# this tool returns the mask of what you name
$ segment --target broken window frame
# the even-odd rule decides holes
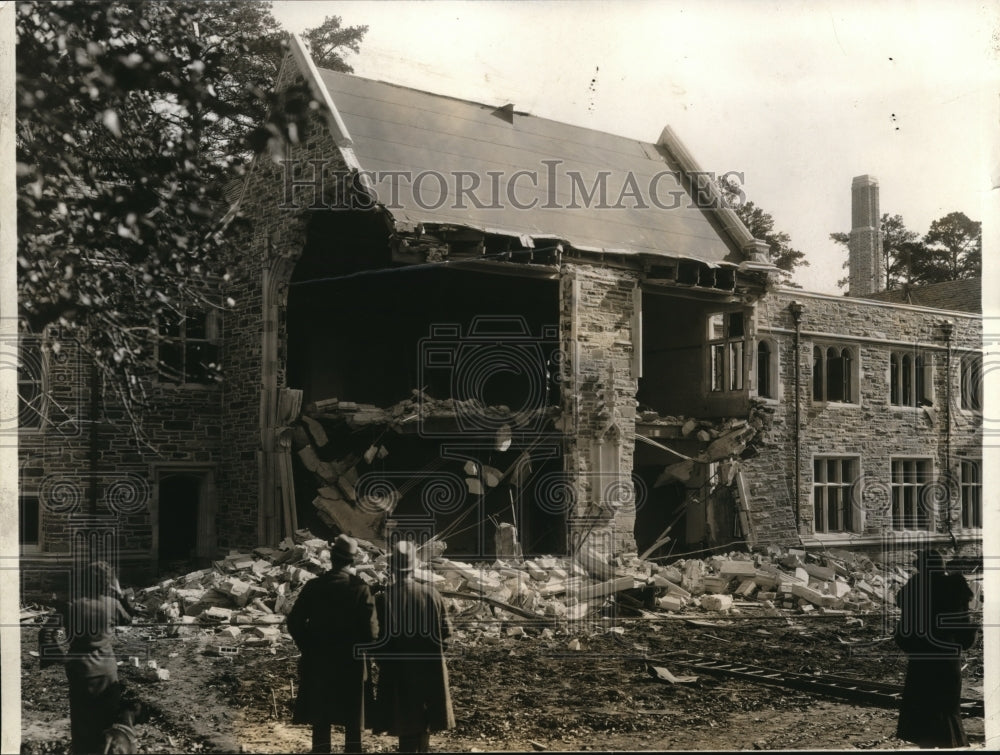
[[[933,405],[933,354],[912,350],[898,350],[890,352],[889,387],[889,404],[895,407],[916,408]]]
[[[983,358],[981,353],[969,353],[962,356],[959,363],[960,369],[960,405],[962,410],[981,414],[983,407]]]
[[[813,529],[815,534],[830,534],[849,533],[857,531],[858,517],[855,511],[859,491],[857,484],[860,477],[860,459],[856,456],[830,455],[817,456],[813,457]]]
[[[745,389],[747,316],[743,310],[712,311],[706,315],[706,336],[708,389],[711,394],[741,392]]]
[[[209,356],[209,363],[219,363],[221,348],[220,329],[222,316],[218,310],[209,308],[185,307],[181,313],[170,316],[171,322],[161,321],[158,326],[158,337],[156,341],[155,354],[157,373],[156,381],[161,385],[178,386],[207,387],[219,384],[207,366],[197,372],[191,367],[191,357],[203,348]],[[189,335],[189,323],[197,318],[199,322],[199,329],[204,335]],[[180,356],[168,363],[165,353],[172,346]]]
[[[890,462],[890,503],[891,529],[895,531],[930,531],[937,512],[927,510],[922,503],[933,506],[932,498],[925,489],[933,482],[934,476],[932,459],[925,457],[891,457]]]
[[[959,466],[960,504],[961,508],[960,517],[960,524],[963,529],[981,529],[983,525],[982,476],[982,460],[978,458],[961,458]]]
[[[814,402],[832,404],[857,405],[858,401],[857,359],[857,351],[855,347],[836,343],[814,343],[813,347],[812,382],[812,398]]]

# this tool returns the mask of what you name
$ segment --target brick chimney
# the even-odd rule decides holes
[[[880,222],[878,180],[872,176],[862,175],[852,179],[852,226],[849,239],[849,286],[848,295],[852,297],[864,297],[884,288],[882,241]]]

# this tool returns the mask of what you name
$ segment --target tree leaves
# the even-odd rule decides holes
[[[219,234],[220,223],[231,203],[224,189],[242,174],[258,146],[249,139],[257,126],[274,124],[268,135],[285,139],[299,116],[269,95],[285,53],[284,35],[265,2],[226,0],[215,2],[138,0],[130,3],[22,2],[17,6],[17,150],[19,257],[19,301],[22,316],[34,332],[56,323],[95,357],[106,386],[118,394],[128,412],[136,416],[146,402],[147,378],[155,373],[156,322],[193,306],[221,308],[220,284],[240,273],[233,234]],[[365,28],[340,29],[338,19],[326,19],[326,32],[315,30],[310,39],[333,61],[341,44],[357,52]]]
[[[929,231],[921,238],[918,233],[907,229],[900,215],[883,214],[881,220],[883,247],[883,268],[885,276],[885,289],[890,290],[906,285],[921,285],[963,279],[981,277],[982,240],[980,222],[971,220],[963,213],[956,211],[932,222]],[[848,248],[850,233],[837,232],[830,235],[830,239]],[[848,282],[846,278],[838,280],[838,286],[844,287]],[[850,264],[845,260],[844,268]]]
[[[745,200],[741,187],[731,178],[720,177],[717,181],[724,198],[750,232],[755,239],[766,241],[769,245],[769,261],[777,267],[791,274],[796,267],[809,265],[804,253],[792,247],[790,237],[787,233],[774,230],[774,218],[753,202]],[[785,284],[795,287],[800,287],[789,279]]]

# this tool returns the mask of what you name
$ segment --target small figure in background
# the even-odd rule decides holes
[[[399,541],[390,554],[392,581],[381,597],[378,605],[382,629],[377,654],[378,672],[377,700],[384,727],[377,728],[399,737],[399,752],[429,752],[429,733],[453,728],[455,723],[444,651],[450,628],[442,598],[434,586],[413,579],[418,554],[412,541]]]
[[[331,753],[331,725],[342,725],[345,730],[345,752],[362,753],[361,736],[364,719],[365,660],[358,646],[370,643],[379,633],[373,597],[366,583],[349,570],[358,552],[356,540],[340,534],[330,545],[331,570],[305,583],[287,619],[288,630],[301,652],[299,693],[293,715],[293,724],[312,724],[312,753]]]
[[[947,572],[942,554],[933,550],[919,552],[917,559],[918,572],[899,591],[896,601],[901,613],[895,639],[909,657],[897,730],[898,737],[924,748],[951,748],[968,746],[968,741],[962,723],[960,709],[962,682],[961,651],[972,647],[976,637],[976,627],[970,620],[969,605],[974,594],[962,574]]]

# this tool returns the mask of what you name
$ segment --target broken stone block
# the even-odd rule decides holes
[[[545,582],[548,578],[548,572],[533,560],[525,561],[525,566],[530,576],[535,580]]]
[[[707,594],[701,597],[701,607],[710,611],[724,611],[732,608],[733,602],[733,596],[721,594]]]
[[[710,593],[722,593],[727,590],[730,580],[727,578],[715,575],[706,575],[702,580],[702,585],[705,592]]]
[[[815,605],[829,607],[837,600],[833,595],[825,595],[805,585],[797,584],[792,584],[792,594]]]
[[[242,633],[241,627],[234,625],[230,625],[220,630],[218,633],[234,638],[239,637]]]
[[[232,620],[233,610],[219,606],[213,606],[201,612],[198,618],[208,622],[227,623]]]
[[[728,577],[754,577],[756,574],[756,568],[752,561],[740,561],[731,560],[723,562],[720,566],[719,571],[721,576]]]
[[[809,576],[821,581],[832,581],[836,575],[836,571],[832,568],[818,565],[818,564],[807,563],[803,567]]]
[[[746,598],[750,597],[757,588],[757,585],[754,579],[750,578],[748,579],[744,579],[736,590],[735,595]]]
[[[705,563],[697,559],[688,560],[684,565],[681,586],[694,596],[704,592],[703,581],[706,571]]]
[[[280,629],[276,626],[255,626],[251,631],[254,636],[276,641],[280,638]]]
[[[316,420],[308,416],[302,416],[301,419],[306,426],[308,431],[317,447],[322,447],[328,444],[328,437],[322,424]]]
[[[684,603],[682,597],[667,595],[657,599],[657,605],[662,609],[670,611],[680,611],[683,607]]]

